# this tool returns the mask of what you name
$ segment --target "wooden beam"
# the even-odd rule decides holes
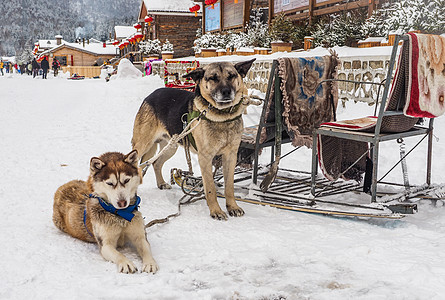
[[[219,0],[220,4],[220,25],[219,32],[223,32],[222,31],[224,27],[224,20],[223,16],[224,6],[224,0]]]
[[[205,16],[206,18],[205,9],[205,0],[200,1],[203,3],[201,3],[202,11],[202,34],[205,34]]]
[[[250,0],[244,0],[244,10],[243,19],[243,23],[242,27],[244,32],[246,26],[249,22],[250,14]]]
[[[373,12],[376,8],[376,1],[374,0],[369,0],[368,5],[368,18],[371,17],[371,16]]]
[[[309,9],[308,13],[309,17],[309,25],[313,24],[312,23],[313,13],[316,2],[316,0],[309,0]]]
[[[274,0],[268,0],[269,4],[268,21],[268,22],[269,27],[271,23],[274,16]]]
[[[328,14],[350,10],[368,6],[368,1],[370,0],[358,0],[360,1],[351,2],[343,4],[325,8],[319,9],[314,11],[314,16],[318,16]]]

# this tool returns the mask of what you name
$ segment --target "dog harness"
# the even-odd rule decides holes
[[[90,193],[89,197],[98,199],[100,204],[104,210],[119,216],[130,222],[134,216],[134,215],[133,211],[138,210],[138,207],[141,201],[140,197],[136,195],[136,203],[133,205],[131,205],[124,209],[117,209],[112,205],[106,202],[101,198]]]
[[[134,216],[134,215],[133,211],[138,210],[138,207],[141,201],[140,197],[136,195],[136,203],[133,205],[131,205],[124,209],[116,209],[113,205],[109,204],[106,202],[101,198],[92,194],[88,195],[89,198],[95,198],[99,200],[99,202],[103,209],[109,212],[119,216],[130,222]],[[89,235],[94,238],[94,235],[90,232],[86,223],[87,212],[86,208],[85,208],[83,216],[83,222],[86,229]]]
[[[183,127],[187,126],[190,123],[195,119],[200,118],[204,120],[210,121],[212,120],[208,119],[205,115],[205,113],[208,110],[204,110],[204,113],[200,111],[196,110],[192,110],[185,114],[182,117],[183,123]],[[209,104],[208,109],[212,109],[213,108],[221,112],[226,113],[224,112],[229,112],[234,109],[238,109],[242,104],[241,100],[239,103],[232,107],[227,108],[220,110],[219,110],[215,108]],[[195,150],[197,150],[196,143],[191,132],[190,132],[187,137],[188,137],[190,143]],[[223,121],[217,123],[225,123],[234,121],[240,118],[241,118],[241,114],[235,117],[235,118]],[[185,115],[186,115],[186,121],[185,123],[184,116]]]

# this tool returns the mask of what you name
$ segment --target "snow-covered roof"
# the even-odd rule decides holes
[[[132,26],[115,26],[114,30],[115,30],[116,39],[123,39],[128,37],[136,33],[137,30]]]
[[[42,49],[50,49],[57,46],[57,40],[39,40],[38,42],[39,44],[39,48]],[[64,42],[66,42],[62,40],[62,44]]]
[[[143,0],[144,3],[148,13],[153,12],[186,12],[192,14],[189,9],[190,8],[195,5],[198,4],[191,0]],[[202,12],[202,5],[200,5],[201,7],[199,11],[197,12]]]
[[[84,43],[73,43],[63,42],[62,44],[45,51],[40,55],[46,55],[59,49],[65,46],[71,48],[76,49],[81,51],[85,51],[95,55],[115,55],[116,53],[116,46],[110,44],[106,44],[104,48],[103,43],[85,43],[85,45],[82,44]]]

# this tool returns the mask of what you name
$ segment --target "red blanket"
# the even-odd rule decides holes
[[[408,82],[406,98],[406,102],[404,108],[405,115],[416,117],[425,117],[432,118],[442,115],[445,111],[445,104],[444,100],[445,94],[445,37],[436,35],[409,33],[409,42],[405,42],[402,49],[402,54],[399,59],[407,60],[406,65],[405,72],[401,72],[397,71],[395,81],[399,75],[406,78]]]

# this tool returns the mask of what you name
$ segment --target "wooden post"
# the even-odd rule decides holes
[[[309,0],[309,8],[308,12],[309,16],[309,26],[312,25],[313,12],[314,10],[316,0]]]
[[[375,0],[369,0],[368,5],[368,18],[371,17],[371,16],[373,12],[376,8],[376,5]]]
[[[205,19],[206,15],[205,11],[206,13],[205,8],[205,0],[202,0],[202,6],[201,4],[202,8],[202,34],[205,34]]]
[[[270,0],[268,1],[269,3],[269,9],[268,22],[269,27],[270,25],[274,15],[274,0]]]
[[[250,16],[250,0],[245,0],[244,2],[244,6],[243,23],[243,32],[246,26],[249,22]]]
[[[220,27],[219,32],[221,33],[223,31],[224,23],[223,15],[224,7],[224,1],[222,0],[220,0]]]

